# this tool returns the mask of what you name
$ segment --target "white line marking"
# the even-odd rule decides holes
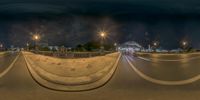
[[[200,74],[192,78],[184,80],[178,81],[169,81],[159,80],[151,77],[145,74],[140,71],[131,63],[129,59],[125,56],[126,59],[129,64],[134,71],[142,78],[150,82],[162,85],[183,85],[192,83],[198,81],[200,78]]]
[[[152,60],[147,58],[141,57],[136,57],[138,58],[146,61],[150,61]]]
[[[156,61],[169,62],[176,62],[184,60],[186,60],[186,58],[183,59],[175,60],[161,59],[156,59]],[[136,57],[138,58],[146,61],[153,62],[153,59],[149,58],[140,57]],[[197,57],[187,58],[187,60],[192,60],[200,58],[199,56]]]
[[[9,67],[5,69],[1,74],[0,72],[0,78],[1,78],[8,73],[13,66],[15,62],[16,62],[19,57],[20,54],[18,54],[16,58],[14,60],[9,66]]]

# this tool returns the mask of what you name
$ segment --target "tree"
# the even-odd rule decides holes
[[[100,43],[93,41],[89,41],[91,42],[88,42],[82,46],[88,51],[93,51],[99,49],[100,49]]]
[[[79,44],[76,46],[76,50],[79,51],[85,51],[85,47],[84,49],[83,45]]]

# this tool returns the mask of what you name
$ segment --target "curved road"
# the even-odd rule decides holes
[[[199,92],[200,94],[200,81],[193,83],[193,84],[177,86],[165,86],[156,84],[146,81],[141,78],[135,73],[127,62],[125,58],[126,57],[122,57],[117,70],[115,74],[111,80],[104,86],[94,90],[81,92],[62,92],[50,90],[43,87],[37,84],[32,78],[27,69],[26,64],[22,55],[21,54],[19,58],[17,61],[14,65],[12,69],[2,78],[0,80],[0,94],[3,96],[0,96],[0,100],[198,100],[198,98],[200,98]]]
[[[1,54],[0,55],[0,73],[2,73],[6,68],[10,66],[10,65],[14,60],[17,56],[19,54],[16,52],[6,52]],[[1,53],[1,52],[0,51],[0,53]]]

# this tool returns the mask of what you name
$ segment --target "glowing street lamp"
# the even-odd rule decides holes
[[[100,36],[103,38],[105,38],[106,33],[104,32],[100,32]]]
[[[40,37],[38,34],[34,34],[36,35],[33,35],[33,39],[36,41],[37,41],[41,38]]]
[[[104,42],[103,44],[105,37],[106,39],[106,35],[107,33],[103,31],[99,32],[101,39],[101,51],[104,51]]]
[[[158,41],[154,41],[153,44],[154,51],[156,52],[156,48],[159,46],[159,42]]]
[[[3,48],[3,44],[0,44],[0,48]]]
[[[155,46],[157,46],[157,43],[155,42],[152,44]]]
[[[27,48],[27,51],[29,51],[29,43],[26,44]]]
[[[186,40],[185,42],[184,40],[182,43],[183,46],[186,46],[187,44]]]
[[[117,52],[117,45],[119,44],[115,43],[114,44],[115,49]]]
[[[40,35],[39,34],[35,34],[33,35],[33,39],[35,42],[35,50],[38,50],[37,43],[37,41],[41,40],[40,39]]]
[[[153,44],[154,47],[158,47],[159,46],[159,42],[158,41],[154,41]]]
[[[181,44],[183,49],[186,49],[188,46],[188,42],[186,41],[182,41],[182,43]]]
[[[117,45],[117,43],[114,43],[115,48]]]

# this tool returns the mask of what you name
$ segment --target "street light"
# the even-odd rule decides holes
[[[154,51],[156,52],[156,48],[159,46],[159,42],[158,41],[154,41],[153,44]]]
[[[184,40],[182,43],[183,46],[186,46],[187,44],[186,40],[185,42]]]
[[[0,43],[0,51],[3,50],[3,44]]]
[[[26,44],[27,48],[27,51],[29,51],[29,43]]]
[[[159,46],[159,42],[158,41],[154,41],[153,44],[154,47],[158,47]]]
[[[119,44],[115,43],[114,42],[115,51],[117,51],[117,45]]]
[[[40,35],[39,34],[35,34],[33,35],[33,39],[35,42],[35,50],[38,50],[37,43],[37,41],[41,40],[40,39]]]
[[[100,36],[103,38],[105,38],[106,33],[104,32],[100,32]]]
[[[117,43],[114,43],[115,48],[117,45]]]
[[[33,38],[36,42],[37,41],[40,39],[40,35],[39,34],[35,34],[34,36],[33,34]]]
[[[189,43],[186,41],[182,41],[182,43],[181,44],[183,49],[186,49],[187,48]]]
[[[99,32],[101,39],[101,51],[104,51],[104,40],[106,36],[106,32],[104,31],[100,31],[102,32]]]
[[[157,46],[157,43],[155,42],[152,44],[155,46]]]
[[[0,44],[0,48],[3,48],[3,44]]]

